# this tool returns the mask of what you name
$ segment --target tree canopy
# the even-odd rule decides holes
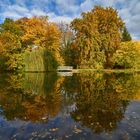
[[[126,26],[116,10],[111,7],[107,7],[95,6],[91,11],[82,13],[80,18],[75,18],[70,24],[62,23],[58,24],[49,21],[47,16],[43,16],[27,18],[26,17],[15,20],[7,18],[5,20],[0,26],[0,67],[9,70],[29,70],[45,71],[52,70],[56,69],[58,65],[71,65],[75,68],[85,68],[104,69],[121,68],[134,68],[138,67],[138,63],[134,63],[135,60],[138,60],[139,52],[137,47],[132,43],[126,42],[132,40],[131,36],[128,31]],[[133,51],[133,57],[131,56]],[[38,63],[40,65],[35,65]],[[127,54],[127,57],[124,55]]]
[[[61,33],[58,27],[55,23],[49,22],[47,17],[33,17],[31,18],[22,18],[15,21],[11,19],[5,19],[4,23],[0,25],[0,46],[1,50],[0,52],[3,56],[5,63],[3,64],[7,64],[10,65],[10,69],[8,68],[7,70],[15,70],[20,68],[16,68],[14,67],[18,67],[18,60],[22,60],[21,59],[17,59],[18,54],[20,54],[20,55],[26,51],[24,50],[31,48],[31,51],[33,46],[38,46],[38,48],[44,48],[44,52],[43,59],[45,58],[45,60],[50,60],[48,64],[46,65],[54,65],[54,63],[54,59],[56,62],[55,64],[58,65],[62,64],[63,62],[62,56],[60,55],[61,43]],[[53,62],[51,62],[52,59],[49,59],[50,55],[48,58],[46,55],[46,50],[52,56],[53,60]],[[30,63],[34,63],[32,62],[38,60],[34,60]],[[24,67],[25,63],[21,65]],[[10,59],[14,60],[13,63]]]
[[[83,66],[94,68],[102,68],[100,67],[108,68],[112,68],[113,66],[113,55],[119,47],[120,46],[121,38],[121,30],[124,24],[122,20],[118,15],[117,11],[111,7],[105,8],[98,6],[94,7],[91,11],[86,13],[82,13],[82,18],[77,18],[72,21],[71,25],[72,29],[76,32],[75,44],[79,49],[80,53],[79,57],[80,61],[80,67],[85,67]]]

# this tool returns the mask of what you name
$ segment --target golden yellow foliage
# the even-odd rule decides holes
[[[81,18],[77,18],[73,20],[71,24],[72,28],[76,33],[76,37],[75,42],[76,45],[79,50],[80,67],[87,66],[85,67],[92,68],[112,68],[114,63],[112,59],[114,54],[119,47],[120,45],[121,39],[121,35],[120,31],[123,25],[123,23],[122,19],[118,16],[118,12],[114,9],[110,7],[104,8],[99,6],[95,6],[91,11],[86,13],[82,13]]]
[[[47,18],[37,17],[32,17],[34,18],[26,19],[25,25],[23,26],[24,34],[22,37],[22,40],[25,45],[37,45],[37,46],[46,48],[48,51],[52,52],[55,58],[59,63],[63,63],[63,62],[62,58],[60,54],[61,40],[61,34],[59,29],[55,23],[49,22]],[[21,22],[19,21],[18,21],[19,23]],[[21,20],[23,20],[22,18]]]

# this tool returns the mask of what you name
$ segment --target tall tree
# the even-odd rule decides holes
[[[23,55],[22,50],[21,37],[23,34],[23,33],[19,25],[13,20],[9,18],[6,18],[4,22],[1,24],[0,25],[0,56],[1,61],[0,65],[0,69],[5,70],[15,71],[16,70],[22,70],[24,66],[23,61]]]
[[[58,25],[58,26],[61,32],[61,41],[63,49],[64,48],[68,48],[66,47],[70,46],[71,42],[72,43],[74,36],[74,35],[71,29],[69,24],[62,22],[59,24]]]
[[[76,59],[76,55],[78,54],[76,50],[75,51],[73,43],[74,37],[74,33],[71,29],[69,24],[62,22],[59,24],[58,25],[59,29],[60,27],[61,35],[61,45],[62,55],[65,61],[66,66],[67,65],[71,65],[75,67],[76,67],[75,63]]]
[[[18,62],[20,62],[22,58],[22,52],[31,48],[32,51],[32,47],[37,46],[39,47],[37,48],[43,48],[43,54],[41,53],[44,61],[43,62],[44,66],[46,63],[44,62],[49,62],[48,66],[49,65],[55,69],[56,69],[57,65],[62,64],[63,60],[60,53],[61,51],[61,33],[58,27],[55,23],[49,22],[47,17],[46,16],[44,17],[21,18],[21,19],[15,21],[11,19],[5,19],[4,23],[0,25],[0,52],[1,56],[0,60],[2,57],[2,55],[5,59],[5,64],[8,64],[8,70],[15,70],[18,65]],[[28,61],[34,64],[34,62],[32,62],[37,60],[38,57],[34,57],[36,58],[35,60]],[[55,67],[52,66],[56,65],[55,66]],[[40,54],[39,52],[38,55]]]
[[[23,61],[21,46],[20,40],[19,40],[18,36],[12,34],[8,32],[4,32],[0,34],[0,53],[1,65],[2,69],[11,70],[9,71],[16,70],[21,70],[23,67],[24,66]]]
[[[78,48],[80,53],[79,57],[80,67],[97,68],[112,68],[114,63],[113,59],[113,55],[119,47],[120,46],[121,38],[121,30],[123,26],[123,22],[121,18],[118,15],[117,11],[111,7],[105,8],[98,6],[97,6],[89,12],[85,13],[82,13],[82,18],[78,18],[73,20],[71,24],[72,28],[76,33],[75,44]]]
[[[57,60],[59,64],[63,63],[63,60],[60,54],[61,42],[61,33],[59,29],[55,23],[49,22],[47,17],[32,17],[34,18],[26,19],[25,21],[26,21],[22,27],[24,31],[24,35],[22,37],[22,41],[25,46],[34,45],[36,45],[40,47],[44,48],[48,51],[49,51],[53,54],[55,59]],[[21,22],[25,22],[24,21],[23,19]],[[20,24],[20,20],[19,22]]]

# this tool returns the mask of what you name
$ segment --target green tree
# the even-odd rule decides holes
[[[19,25],[17,24],[16,23],[13,19],[7,18],[4,20],[4,23],[0,24],[0,32],[8,32],[15,35],[20,36],[22,35],[22,31]]]
[[[122,32],[122,40],[123,42],[127,41],[131,41],[132,40],[131,36],[126,27],[127,26],[124,26]]]

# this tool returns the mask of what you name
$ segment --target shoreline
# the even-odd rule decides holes
[[[73,69],[70,71],[59,71],[55,70],[49,71],[0,71],[0,73],[45,73],[50,72],[48,73],[53,72],[65,72],[78,73],[93,72],[98,72],[113,73],[140,73],[140,69]]]
[[[140,71],[140,69],[73,69],[72,72],[74,73],[78,73],[91,72],[100,72],[113,73],[139,73]]]

